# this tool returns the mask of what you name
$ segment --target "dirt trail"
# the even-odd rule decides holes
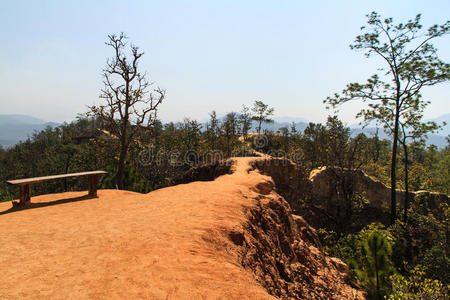
[[[235,160],[234,173],[221,176],[214,181],[184,184],[155,191],[145,195],[126,191],[100,190],[96,199],[83,198],[84,192],[74,192],[33,197],[32,201],[37,207],[8,213],[11,203],[0,203],[0,299],[32,298],[53,299],[226,299],[273,299],[253,269],[243,266],[243,247],[230,239],[230,232],[249,223],[248,211],[259,205],[262,193],[276,196],[271,179],[252,169],[249,162],[257,158],[240,158]],[[346,291],[353,291],[349,286],[345,286]]]

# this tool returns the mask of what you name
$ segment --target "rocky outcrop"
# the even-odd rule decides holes
[[[230,234],[230,238],[239,249],[240,259],[243,266],[254,273],[261,285],[265,287],[269,293],[282,299],[363,299],[365,294],[349,285],[348,268],[340,259],[329,257],[322,249],[316,231],[300,216],[292,215],[289,205],[283,198],[274,193],[257,197],[258,205],[248,209],[246,213],[248,220],[242,228],[233,230]]]
[[[368,201],[368,207],[377,210],[382,210],[389,211],[390,207],[391,189],[379,181],[371,177],[361,170],[351,170],[344,172],[339,172],[352,179],[354,193],[364,196]],[[328,202],[339,203],[339,198],[333,185],[333,168],[324,167],[312,171],[309,177],[311,184],[311,197],[318,203],[327,201]],[[418,196],[422,197],[426,200],[428,208],[435,214],[439,214],[439,207],[441,203],[448,203],[448,195],[432,192],[424,191],[410,192],[410,199],[411,203]],[[397,200],[399,204],[399,208],[403,209],[405,197],[405,192],[401,190],[397,190]]]
[[[355,193],[359,193],[365,196],[369,202],[369,206],[377,208],[389,208],[389,203],[386,199],[390,199],[390,188],[386,187],[382,182],[370,177],[361,170],[355,170],[353,171],[349,171],[339,172],[342,176],[346,176],[350,178],[353,184],[353,190]],[[309,177],[312,189],[311,192],[314,198],[319,201],[327,199],[331,199],[331,201],[336,201],[337,199],[336,191],[333,185],[334,179],[332,168],[322,167],[323,168],[316,169],[312,171]],[[401,191],[397,191],[397,197],[402,200],[404,196]]]
[[[316,228],[326,228],[336,230],[358,230],[366,225],[376,221],[388,225],[390,221],[390,206],[391,189],[379,181],[369,176],[361,170],[335,172],[336,169],[324,167],[307,172],[288,159],[274,158],[267,155],[253,162],[253,167],[266,175],[271,177],[276,187],[276,191],[289,203],[294,213],[302,215],[307,220],[309,224]],[[336,181],[336,175],[343,177],[346,182],[351,183],[351,189],[354,195],[361,196],[359,206],[353,209],[359,212],[351,216],[352,227],[347,227],[346,221],[350,220],[345,211],[346,207]],[[443,194],[424,191],[410,192],[411,203],[419,195],[433,214],[438,215],[442,212],[439,208],[441,203],[449,203],[447,195]],[[398,209],[403,209],[405,192],[397,189]]]

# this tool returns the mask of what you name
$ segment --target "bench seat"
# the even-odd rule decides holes
[[[98,180],[97,176],[107,174],[108,172],[100,170],[96,170],[98,171],[93,171],[74,173],[54,175],[39,177],[20,179],[5,181],[10,185],[15,185],[20,187],[20,205],[24,205],[30,202],[31,194],[31,184],[50,180],[67,178],[76,177],[88,176],[89,186],[89,195],[93,197],[97,197],[97,186]]]

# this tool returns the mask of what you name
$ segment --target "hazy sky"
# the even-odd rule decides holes
[[[397,21],[405,21],[422,12],[422,23],[427,27],[436,23],[441,24],[450,18],[450,1],[286,1],[280,0],[260,1],[37,1],[2,0],[0,11],[0,114],[27,114],[50,121],[72,121],[78,113],[86,112],[86,105],[100,104],[101,71],[112,52],[104,43],[109,33],[125,32],[133,43],[144,51],[141,67],[155,84],[167,90],[167,98],[161,107],[159,115],[164,120],[178,121],[185,117],[204,120],[213,109],[220,113],[240,110],[242,104],[251,104],[256,98],[274,106],[276,116],[302,117],[316,122],[325,120],[328,113],[322,100],[333,93],[341,91],[348,82],[363,81],[376,71],[379,61],[365,58],[362,53],[349,50],[349,46],[366,20],[365,15],[374,10]],[[425,89],[423,95],[432,102],[426,113],[426,117],[435,117],[450,112],[450,83]],[[435,42],[442,60],[450,62],[450,35]],[[340,115],[348,124],[353,122],[358,105],[346,105]]]

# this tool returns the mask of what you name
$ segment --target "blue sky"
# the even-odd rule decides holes
[[[240,110],[242,104],[251,104],[256,98],[274,107],[276,116],[302,117],[315,122],[324,121],[328,113],[322,100],[335,92],[341,91],[348,82],[363,81],[376,71],[380,61],[373,59],[366,59],[362,53],[349,50],[349,46],[366,20],[365,15],[374,10],[397,21],[405,21],[422,12],[422,23],[426,27],[449,20],[450,1],[225,1],[2,1],[0,12],[0,30],[2,38],[0,49],[0,114],[27,114],[50,121],[72,121],[78,113],[86,112],[86,105],[100,104],[101,72],[111,51],[104,43],[108,34],[124,31],[133,43],[145,52],[141,65],[155,84],[167,90],[167,98],[161,107],[159,115],[165,121],[177,121],[185,117],[205,119],[212,110],[222,113]],[[445,84],[425,89],[423,95],[432,102],[424,116],[431,118],[450,112],[450,84]],[[450,62],[450,35],[435,42],[442,60]],[[356,104],[343,106],[340,116],[348,123],[353,123],[355,114],[360,107]]]

